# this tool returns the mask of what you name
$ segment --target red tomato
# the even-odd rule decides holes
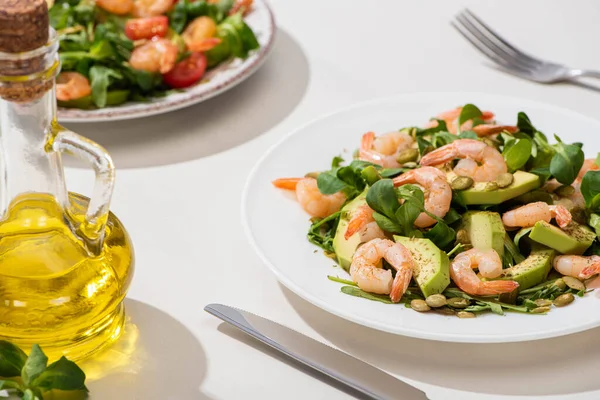
[[[169,86],[173,88],[183,88],[191,86],[200,80],[204,74],[207,66],[207,58],[203,53],[193,52],[189,57],[184,60],[177,63],[173,69],[167,73],[163,75],[164,82]]]
[[[126,22],[125,31],[126,36],[131,40],[148,39],[155,37],[165,37],[168,29],[169,21],[168,16],[158,16],[154,17],[131,19]]]

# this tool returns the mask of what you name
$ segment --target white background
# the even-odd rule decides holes
[[[207,303],[218,302],[239,307],[278,321],[418,384],[434,399],[481,399],[498,397],[455,392],[459,390],[514,396],[554,395],[558,398],[596,399],[600,393],[581,393],[600,389],[599,329],[558,339],[503,345],[471,345],[438,343],[383,334],[345,321],[312,306],[278,284],[247,243],[240,222],[240,196],[248,172],[264,151],[283,135],[315,117],[356,102],[402,93],[430,91],[474,91],[509,95],[556,104],[595,117],[599,115],[600,92],[569,85],[546,86],[527,82],[494,70],[448,23],[465,5],[509,39],[531,53],[580,68],[600,68],[600,55],[595,46],[600,33],[600,4],[595,0],[579,1],[438,1],[272,0],[272,5],[279,28],[274,50],[262,69],[240,86],[216,98],[181,111],[140,120],[100,124],[69,124],[70,128],[108,147],[119,169],[112,208],[132,234],[136,250],[136,272],[127,303],[132,322],[123,340],[102,357],[86,364],[93,399],[346,399],[349,395],[297,369],[234,330],[219,326],[220,321],[201,310]],[[68,173],[72,189],[87,192],[91,175],[75,168]],[[102,370],[101,378],[93,371]]]

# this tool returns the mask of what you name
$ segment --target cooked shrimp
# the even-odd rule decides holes
[[[134,49],[131,55],[129,62],[132,68],[146,71],[154,73],[159,72],[162,74],[169,72],[175,66],[178,53],[178,46],[167,39],[154,39]]]
[[[221,40],[215,37],[217,30],[217,26],[212,18],[205,16],[200,16],[192,21],[186,28],[182,34],[182,37],[187,47],[191,51],[195,51],[197,52],[206,51],[219,44]]]
[[[229,15],[232,15],[240,11],[242,11],[243,15],[246,15],[250,10],[252,6],[253,2],[253,0],[236,0],[229,12]]]
[[[75,72],[64,72],[59,74],[56,80],[56,96],[59,101],[66,101],[75,100],[90,95],[92,91],[89,80],[82,74]]]
[[[132,12],[135,17],[149,17],[162,15],[169,11],[174,4],[173,0],[134,0],[133,8],[133,12]],[[117,1],[122,1],[120,0],[114,0]]]
[[[458,130],[458,119],[462,110],[462,107],[457,107],[457,108],[443,112],[437,115],[436,118],[437,119],[443,120],[446,124],[450,133],[456,134]],[[489,111],[482,111],[482,118],[485,123],[491,126],[496,126],[492,124],[494,120],[494,114]],[[463,123],[460,130],[468,130],[472,129],[472,121],[470,120]],[[435,120],[427,122],[426,126],[427,128],[432,127],[436,127],[439,123]],[[483,136],[487,133],[482,133]]]
[[[452,198],[452,191],[444,173],[438,169],[433,167],[421,167],[421,168],[410,170],[393,179],[394,185],[397,187],[406,184],[417,184],[423,189],[425,197],[424,204],[425,210],[441,218],[445,216],[449,209]],[[421,213],[414,222],[415,226],[422,228],[430,226],[434,224],[436,220],[425,213]]]
[[[346,196],[341,192],[330,195],[325,195],[320,192],[318,188],[316,179],[312,178],[281,178],[272,182],[275,187],[290,190],[294,190],[299,203],[306,212],[315,217],[324,218],[340,210],[346,200]]]
[[[585,279],[600,272],[600,256],[593,255],[589,256],[562,255],[554,258],[553,263],[554,269],[563,275]]]
[[[596,163],[596,159],[585,159],[581,169],[580,170],[576,179],[580,183],[584,176],[587,172],[593,170],[597,170],[600,168]]]
[[[403,150],[410,148],[414,143],[414,139],[409,135],[403,132],[392,132],[378,137],[372,132],[368,132],[362,136],[359,159],[366,161],[388,168],[396,168],[401,166],[397,160],[398,153]]]
[[[124,15],[129,13],[132,11],[134,4],[133,0],[96,0],[96,5],[102,9],[111,13],[119,15]]]
[[[344,237],[347,241],[352,236],[358,232],[359,233],[361,242],[366,242],[376,238],[385,238],[385,233],[378,225],[373,218],[373,210],[366,204],[355,209],[348,224]]]
[[[414,261],[409,250],[400,243],[395,243],[387,239],[373,239],[358,248],[354,255],[350,269],[350,274],[354,282],[358,284],[359,288],[368,292],[380,294],[390,294],[390,297],[393,302],[399,302],[401,298],[404,294],[411,280],[414,266]],[[384,259],[397,271],[395,277],[392,281],[392,272],[378,267],[382,258]]]
[[[506,212],[502,215],[502,221],[506,227],[532,227],[539,221],[549,222],[554,218],[560,227],[564,228],[571,222],[572,218],[571,213],[564,207],[560,205],[549,205],[546,203],[541,201],[528,204]]]
[[[519,128],[515,126],[506,125],[484,124],[480,124],[475,126],[470,129],[474,132],[480,137],[487,136],[503,132],[505,131],[511,133],[515,133],[519,131]],[[463,126],[467,124],[472,121],[467,121]],[[463,130],[470,130],[466,127],[464,127]]]
[[[495,180],[500,174],[508,172],[507,165],[501,153],[496,149],[478,140],[472,139],[460,139],[441,147],[425,155],[421,160],[421,165],[432,166],[440,165],[451,161],[456,158],[461,159],[454,168],[454,172],[458,175],[468,176],[472,178],[477,182],[486,182]]]
[[[481,281],[473,269],[483,267],[486,271],[495,273],[499,268],[502,269],[502,263],[497,253],[493,250],[494,255],[488,251],[484,251],[477,249],[473,249],[460,253],[455,257],[450,266],[450,274],[453,281],[460,289],[469,294],[485,296],[511,292],[519,286],[518,282],[508,280],[486,281]],[[483,275],[481,268],[479,272]]]

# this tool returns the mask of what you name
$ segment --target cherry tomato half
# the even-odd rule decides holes
[[[164,82],[169,86],[173,88],[183,88],[191,86],[200,80],[204,74],[207,66],[207,58],[203,53],[193,52],[189,57],[177,63],[173,69],[167,73],[163,75]]]
[[[156,37],[165,37],[168,30],[169,20],[167,16],[157,16],[155,17],[141,18],[131,19],[126,22],[125,29],[125,34],[130,40],[149,39]]]

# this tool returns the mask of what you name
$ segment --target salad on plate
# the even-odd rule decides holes
[[[503,314],[507,311],[531,314],[545,314],[557,307],[564,307],[593,290],[590,284],[600,271],[600,173],[598,159],[585,159],[582,143],[566,143],[554,134],[555,144],[536,128],[525,113],[518,113],[516,125],[502,125],[496,122],[494,113],[468,104],[437,115],[422,127],[413,126],[382,134],[368,132],[363,135],[359,147],[348,162],[338,155],[333,158],[330,170],[311,172],[300,178],[282,178],[272,181],[276,188],[293,191],[299,204],[312,217],[307,239],[319,247],[346,272],[328,279],[342,284],[341,293],[389,304],[402,304],[417,311],[471,318],[483,313]]]
[[[56,92],[59,106],[69,108],[92,109],[119,105],[129,101],[146,101],[202,83],[206,71],[232,59],[245,58],[260,46],[252,29],[244,22],[244,17],[252,8],[253,0],[55,0],[50,6],[50,22],[57,33],[60,46],[61,72],[57,78]]]

